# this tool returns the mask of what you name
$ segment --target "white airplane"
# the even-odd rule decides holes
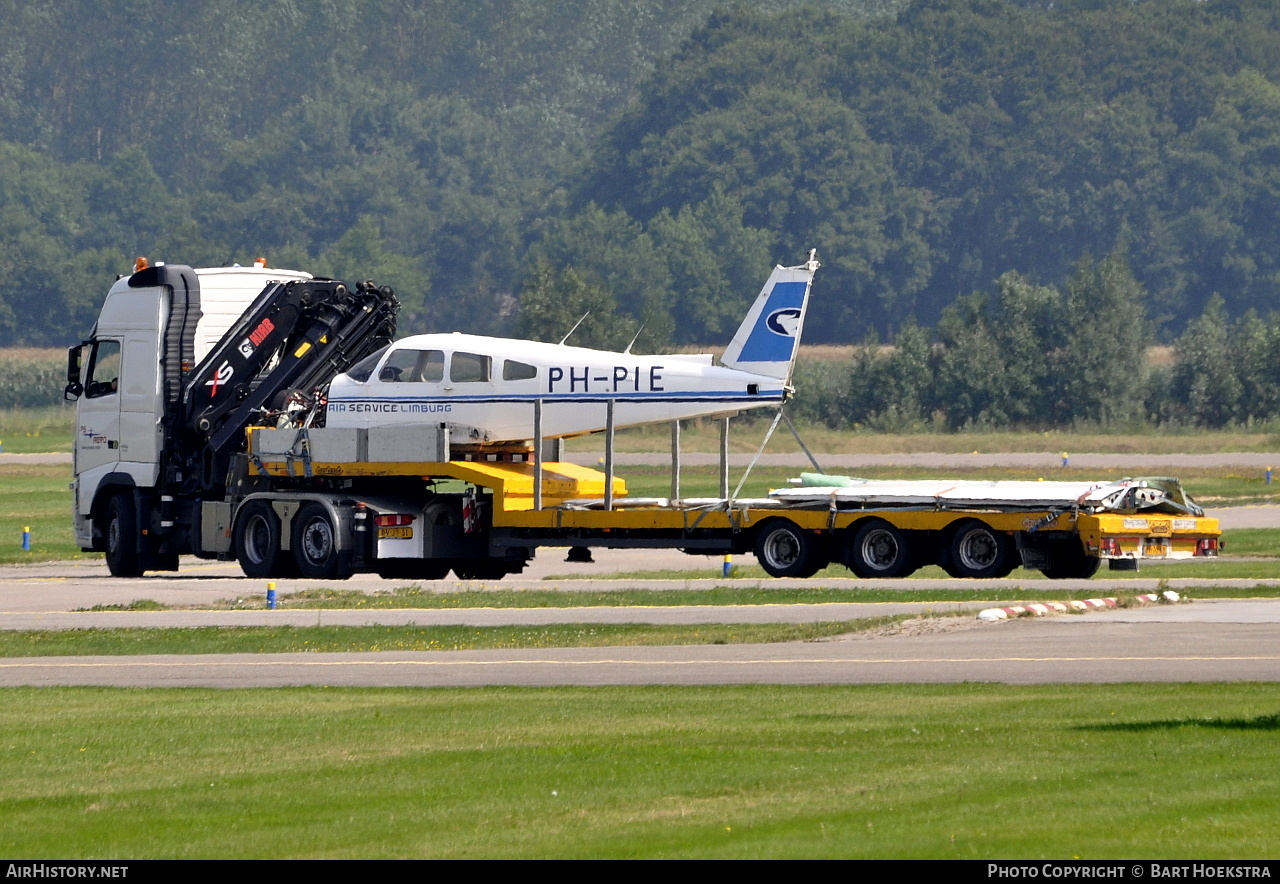
[[[404,338],[375,353],[332,381],[328,393],[326,427],[362,427],[447,423],[472,428],[472,441],[491,443],[526,441],[535,438],[535,402],[542,401],[542,437],[561,438],[600,431],[607,427],[607,403],[614,403],[614,428],[732,413],[751,408],[781,405],[792,391],[790,380],[805,317],[812,278],[819,265],[811,251],[809,262],[793,267],[776,267],[717,365],[711,355],[637,355],[538,342],[451,333],[425,334]]]

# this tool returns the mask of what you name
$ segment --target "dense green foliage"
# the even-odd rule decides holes
[[[1122,254],[1149,293],[1147,311],[1161,334],[1175,333],[1219,291],[1232,315],[1278,306],[1276,220],[1280,215],[1276,154],[1280,140],[1280,9],[1262,0],[1014,4],[997,0],[919,0],[895,19],[857,20],[811,11],[768,17],[741,11],[718,15],[653,76],[605,137],[576,196],[580,214],[603,209],[648,225],[660,213],[694,208],[720,191],[743,206],[742,228],[773,233],[776,254],[794,259],[814,245],[826,259],[815,302],[824,319],[809,339],[851,340],[869,326],[885,331],[915,317],[934,322],[959,293],[982,289],[1011,269],[1042,285],[1064,283],[1083,254]]]
[[[402,329],[513,332],[557,340],[589,309],[576,342],[622,346],[640,331],[637,348],[726,340],[771,262],[797,263],[814,246],[825,264],[816,281],[808,341],[856,341],[875,331],[898,348],[830,376],[843,398],[809,405],[829,423],[978,425],[1116,423],[1140,419],[1214,426],[1274,417],[1280,409],[1274,375],[1280,288],[1280,122],[1280,10],[1269,0],[829,0],[801,8],[789,0],[759,0],[716,12],[712,0],[654,3],[485,0],[467,5],[368,0],[336,5],[211,0],[191,6],[159,0],[0,3],[0,210],[0,344],[64,344],[87,332],[106,283],[139,253],[201,265],[253,259],[392,284],[405,302]],[[1140,378],[1142,345],[1177,341],[1178,367]]]
[[[798,374],[797,414],[833,427],[861,426],[891,432],[931,429],[1060,428],[1068,427],[1133,428],[1141,426],[1218,428],[1267,424],[1280,420],[1280,313],[1263,320],[1252,310],[1234,322],[1227,316],[1223,299],[1217,294],[1175,341],[1172,365],[1151,364],[1148,358],[1149,326],[1143,314],[1144,293],[1124,261],[1114,255],[1102,261],[1082,260],[1063,287],[1036,286],[1014,271],[999,277],[991,294],[977,293],[959,298],[945,310],[935,330],[909,322],[900,329],[893,347],[880,348],[873,334],[856,352],[851,367],[826,366]]]
[[[16,350],[0,350],[0,409],[20,409],[43,408],[63,402],[63,389],[66,383],[67,361],[65,354],[54,351],[20,349]]]
[[[656,63],[705,20],[716,0],[668,2],[479,0],[466,4],[369,0],[317,5],[280,0],[204,0],[195,4],[158,0],[0,2],[0,212],[0,344],[64,344],[87,332],[106,284],[139,254],[201,266],[269,257],[272,264],[359,278],[374,277],[395,287],[406,305],[402,328],[504,330],[513,316],[528,244],[545,219],[558,215],[556,189],[599,131]],[[852,14],[893,8],[898,0],[824,0],[824,5]],[[797,0],[752,0],[761,11],[785,8]]]

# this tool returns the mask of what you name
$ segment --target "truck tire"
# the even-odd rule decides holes
[[[104,527],[105,558],[111,575],[117,577],[140,577],[143,573],[138,547],[138,529],[136,512],[132,495],[127,492],[114,494],[108,505]]]
[[[292,547],[294,560],[302,576],[313,579],[330,579],[343,580],[351,577],[351,571],[342,567],[337,547],[336,529],[326,508],[319,503],[309,503],[301,508],[293,520]]]
[[[754,551],[760,565],[770,577],[809,578],[825,566],[816,538],[787,519],[769,519],[762,525],[757,535]]]
[[[956,524],[949,533],[944,568],[950,576],[958,578],[998,578],[1007,576],[1019,563],[1016,546],[1009,535],[975,519],[966,519]]]
[[[917,559],[906,533],[882,519],[868,519],[857,524],[852,534],[846,553],[848,567],[860,578],[901,578],[913,573],[918,568]]]
[[[270,578],[296,576],[297,572],[292,557],[281,549],[281,525],[278,517],[268,501],[254,500],[245,504],[236,522],[234,544],[236,558],[245,575],[252,578]]]
[[[1087,579],[1093,577],[1101,567],[1101,559],[1086,555],[1078,539],[1054,542],[1049,550],[1051,566],[1041,569],[1045,577],[1051,579]]]

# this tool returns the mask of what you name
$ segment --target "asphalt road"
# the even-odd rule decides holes
[[[1137,619],[1116,611],[979,625],[952,632],[764,645],[518,650],[399,653],[227,655],[9,659],[0,661],[0,685],[66,685],[239,688],[307,685],[452,687],[491,685],[625,685],[947,683],[977,681],[1015,684],[1058,683],[1280,681],[1280,602],[1235,602],[1157,608]],[[1191,609],[1212,611],[1210,623],[1188,620]]]

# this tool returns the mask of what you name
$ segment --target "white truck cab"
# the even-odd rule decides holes
[[[77,401],[73,467],[74,530],[77,543],[84,549],[102,548],[108,539],[102,536],[104,492],[111,488],[156,488],[165,431],[166,393],[175,396],[186,373],[201,361],[270,282],[312,279],[307,272],[266,268],[262,263],[250,267],[176,268],[170,273],[163,263],[150,268],[140,261],[134,274],[120,277],[109,291],[91,337],[69,350],[67,398]]]

